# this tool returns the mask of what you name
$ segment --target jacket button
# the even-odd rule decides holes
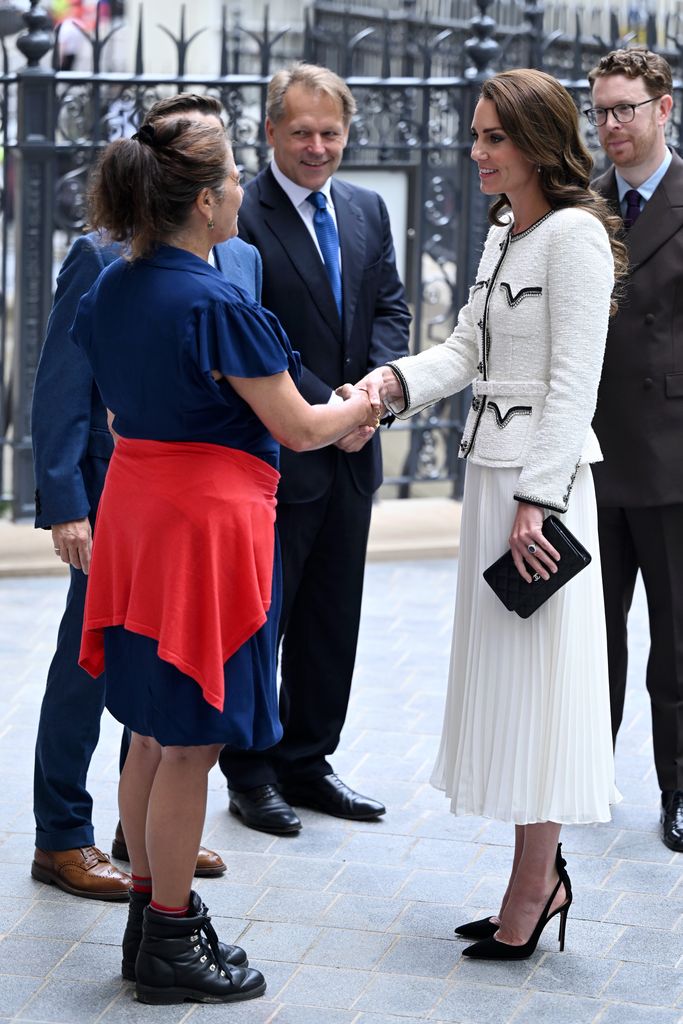
[[[480,404],[480,399],[476,397],[472,399],[472,409],[477,412],[479,408],[481,403]]]
[[[654,383],[652,378],[648,377],[644,379],[643,384],[644,389],[648,390],[652,388]]]
[[[345,357],[344,362],[344,364],[348,366],[351,362],[351,358],[349,357]]]
[[[655,322],[655,318],[654,314],[650,313],[648,313],[647,315],[646,313],[644,320],[645,324],[650,325],[651,325]]]

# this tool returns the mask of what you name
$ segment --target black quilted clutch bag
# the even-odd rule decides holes
[[[591,562],[591,555],[556,516],[550,514],[543,522],[542,533],[559,553],[558,571],[546,581],[537,573],[532,572],[533,580],[529,584],[522,578],[514,564],[511,551],[507,552],[484,571],[483,577],[506,607],[526,619],[563,586]]]

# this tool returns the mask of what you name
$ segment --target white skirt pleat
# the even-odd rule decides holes
[[[595,498],[590,466],[581,466],[576,476],[568,511],[561,519],[591,553],[593,562],[525,621],[506,609],[483,579],[482,571],[506,551],[516,509],[513,496],[520,469],[488,469],[471,463],[467,467],[463,507],[453,643],[442,739],[431,782],[448,795],[453,813],[479,815],[522,824],[550,821],[566,824],[610,821],[610,804],[622,799],[615,788],[609,701],[606,641]]]

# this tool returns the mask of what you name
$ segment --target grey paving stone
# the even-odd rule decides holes
[[[10,901],[6,900],[0,901],[0,934],[8,933],[34,905],[33,900],[16,898]]]
[[[612,951],[617,940],[623,934],[624,926],[571,918],[571,909],[567,921],[565,941],[565,951],[580,956],[613,956]],[[559,921],[557,918],[548,925],[543,934],[539,947],[554,952],[558,951],[557,939],[559,927]]]
[[[600,1024],[680,1024],[681,1018],[680,1011],[669,1009],[651,1007],[635,1006],[631,1004],[621,1003],[608,1006],[600,1018]]]
[[[36,991],[43,983],[43,978],[31,978],[19,975],[0,974],[0,1014],[14,1016],[28,1001]]]
[[[683,901],[672,899],[668,897],[657,897],[649,895],[626,893],[620,897],[606,915],[605,920],[618,922],[624,924],[672,930],[680,920],[683,913]]]
[[[673,934],[653,929],[626,927],[621,937],[615,942],[610,951],[610,956],[623,960],[673,967],[683,954],[683,934]]]
[[[452,973],[460,958],[461,950],[460,944],[452,940],[417,937],[399,937],[378,965],[379,972],[437,978],[446,978]]]
[[[131,984],[126,986],[98,1020],[105,1024],[182,1024],[193,1014],[188,1004],[183,1004],[167,1006],[156,1006],[138,1003],[134,998],[134,988]]]
[[[659,834],[659,810],[657,806],[640,805],[629,802],[624,802],[611,808],[613,824],[621,829],[628,829]]]
[[[598,857],[573,854],[571,858],[567,857],[567,869],[570,875],[573,886],[578,889],[583,887],[592,888],[620,888],[616,886],[610,886],[606,883],[618,866],[619,862],[608,857]]]
[[[403,899],[414,901],[445,903],[460,905],[466,902],[474,887],[474,879],[468,875],[458,874],[451,872],[430,871],[416,870],[410,876],[400,890],[398,896]]]
[[[257,854],[242,852],[236,852],[214,844],[212,838],[212,847],[218,850],[226,864],[227,868],[226,877],[231,883],[254,884],[258,882],[275,861],[275,857],[265,854]]]
[[[416,977],[396,975],[384,976],[380,975],[372,979],[364,992],[355,1003],[356,1009],[399,1015],[428,1016],[446,990],[446,982]]]
[[[403,862],[416,868],[423,868],[455,872],[464,872],[475,863],[475,853],[471,844],[457,840],[426,838],[418,838],[413,846],[406,853]],[[509,873],[510,862],[508,853],[508,865],[507,872]]]
[[[327,888],[335,892],[335,886],[330,884],[339,874],[342,869],[340,864],[336,861],[307,859],[304,872],[301,862],[297,857],[285,856],[280,856],[264,875],[261,882],[265,885],[309,891],[320,891]]]
[[[395,936],[378,932],[371,932],[360,930],[324,928],[303,957],[304,963],[314,965],[344,967],[368,970],[372,970],[396,940]]]
[[[421,819],[413,830],[413,834],[420,837],[447,838],[468,842],[479,841],[489,843],[488,834],[482,819],[469,816],[463,817],[457,817],[449,812],[446,801],[438,811],[430,810],[423,811]]]
[[[277,1011],[273,1019],[273,1024],[324,1024],[346,1024],[357,1024],[357,1013],[353,1010],[344,1010],[326,1007],[323,1014],[318,1006],[309,1007],[300,1005],[293,1006],[283,1005]]]
[[[506,990],[499,987],[487,986],[458,981],[450,985],[443,998],[431,1012],[430,1017],[465,1024],[502,1024],[509,1019],[524,997],[520,992],[513,990]]]
[[[570,915],[572,919],[580,919],[596,921],[609,920],[609,913],[620,897],[617,892],[591,888],[573,888],[573,901],[571,906]]]
[[[390,835],[372,834],[363,832],[350,835],[343,849],[343,858],[347,861],[367,862],[373,865],[401,866],[407,855],[418,840],[411,837]]]
[[[410,869],[401,867],[388,867],[384,865],[379,866],[363,863],[346,863],[341,870],[327,886],[327,891],[376,896],[387,898],[394,897],[410,873]]]
[[[183,1020],[183,1024],[215,1024],[260,1024],[270,1024],[278,1008],[278,1004],[269,1000],[267,994],[254,1000],[218,1005],[203,1004],[194,1007]],[[135,1024],[146,1024],[144,1018],[140,1017]],[[185,1007],[187,1013],[188,1003]]]
[[[210,839],[214,848],[253,853],[266,853],[275,844],[275,837],[269,834],[257,831],[242,824],[229,812],[216,822],[210,832]]]
[[[72,980],[76,982],[80,979],[93,982],[103,979],[115,979],[120,980],[121,962],[122,957],[120,943],[117,946],[87,942],[81,942],[74,946],[65,957],[57,965],[51,973],[52,977],[63,981]]]
[[[538,958],[521,961],[480,961],[461,957],[452,980],[462,982],[470,985],[474,984],[491,985],[520,990],[526,986],[530,985],[530,980],[538,964]],[[464,939],[457,943],[461,950],[468,944]]]
[[[62,901],[50,902],[42,901],[33,905],[12,930],[12,937],[29,936],[52,937],[75,940],[81,938],[106,912],[106,904],[93,900],[85,900],[80,898],[77,905],[69,905],[67,909]]]
[[[303,925],[289,925],[280,923],[260,922],[251,922],[240,938],[240,943],[247,951],[249,956],[258,959],[299,963],[308,949],[320,933],[320,929]]]
[[[353,1005],[369,983],[371,976],[368,971],[329,968],[310,966],[304,966],[299,969],[290,981],[279,994],[279,1000],[285,1004],[297,1004],[348,1009]]]
[[[622,861],[606,881],[605,888],[632,892],[648,893],[664,896],[671,894],[675,887],[682,877],[683,866],[679,867],[650,863],[632,862]]]
[[[6,937],[0,943],[0,974],[32,975],[37,977],[41,977],[52,969],[59,960],[68,952],[72,945],[69,940],[44,939],[39,943],[33,939],[20,937]]]
[[[612,855],[611,850],[618,837],[618,831],[613,822],[609,824],[599,824],[575,826],[563,826],[561,836],[563,855],[578,854],[600,856],[608,852]]]
[[[599,1000],[556,994],[533,992],[518,1008],[510,1020],[517,1024],[592,1024],[603,1005]],[[620,1024],[626,1024],[627,1017]]]
[[[267,999],[272,1002],[277,1002],[280,991],[300,967],[296,964],[257,959],[252,956],[248,959],[250,966],[260,971],[265,977],[267,984]]]
[[[305,893],[272,887],[268,889],[253,906],[247,917],[259,921],[279,921],[303,924],[319,923],[333,903],[338,897],[330,893]]]
[[[97,1019],[113,1002],[123,989],[123,983],[119,980],[107,980],[94,983],[48,979],[46,983],[19,1012],[17,1019],[22,1021],[49,1022],[56,1024],[89,1024]]]
[[[419,1018],[362,1012],[361,1014],[354,1018],[354,1024],[424,1024],[424,1017]]]
[[[127,919],[128,909],[126,905],[116,904],[108,906],[97,919],[85,936],[85,941],[120,946]]]
[[[350,928],[356,928],[363,927],[371,931],[386,931],[396,919],[405,905],[403,901],[395,899],[391,900],[367,896],[356,896],[349,894],[339,894],[325,914],[321,915],[320,922],[327,927]]]
[[[304,826],[302,832],[290,837],[277,837],[269,851],[279,856],[296,854],[297,857],[308,858],[331,858],[336,856],[343,847],[344,843],[344,837],[338,833],[325,830],[317,830],[309,827],[309,821],[316,812],[307,812],[303,809],[297,808],[297,812],[301,818]]]
[[[618,964],[613,960],[565,953],[547,953],[537,968],[530,982],[530,986],[535,990],[551,992],[564,992],[584,996],[598,997],[617,971]]]
[[[247,916],[249,912],[263,895],[266,888],[265,884],[245,885],[229,881],[222,877],[219,885],[210,886],[201,883],[201,895],[212,916],[240,917]]]
[[[683,971],[679,969],[670,969],[663,972],[660,967],[636,963],[620,963],[616,972],[603,992],[603,996],[611,1001],[667,1006],[677,1004],[683,997]]]
[[[400,915],[392,924],[388,930],[394,933],[408,935],[418,935],[442,938],[452,938],[455,926],[459,921],[468,919],[467,915],[463,918],[452,905],[447,905],[416,903],[411,903],[404,909]]]
[[[649,863],[670,864],[675,867],[677,855],[664,846],[657,832],[639,832],[631,830],[622,833],[618,836],[609,851],[610,857],[616,857],[624,860],[645,861]]]

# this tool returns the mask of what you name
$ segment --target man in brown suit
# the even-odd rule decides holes
[[[594,425],[605,459],[595,469],[607,630],[613,734],[615,738],[622,720],[627,670],[627,620],[638,570],[642,573],[648,604],[651,642],[646,681],[651,700],[655,765],[662,796],[662,840],[669,849],[683,851],[683,160],[665,146],[665,129],[673,105],[671,69],[664,59],[642,48],[609,52],[589,74],[593,106],[587,113],[613,166],[594,183],[624,221],[625,239],[629,251],[630,277],[610,327]]]

